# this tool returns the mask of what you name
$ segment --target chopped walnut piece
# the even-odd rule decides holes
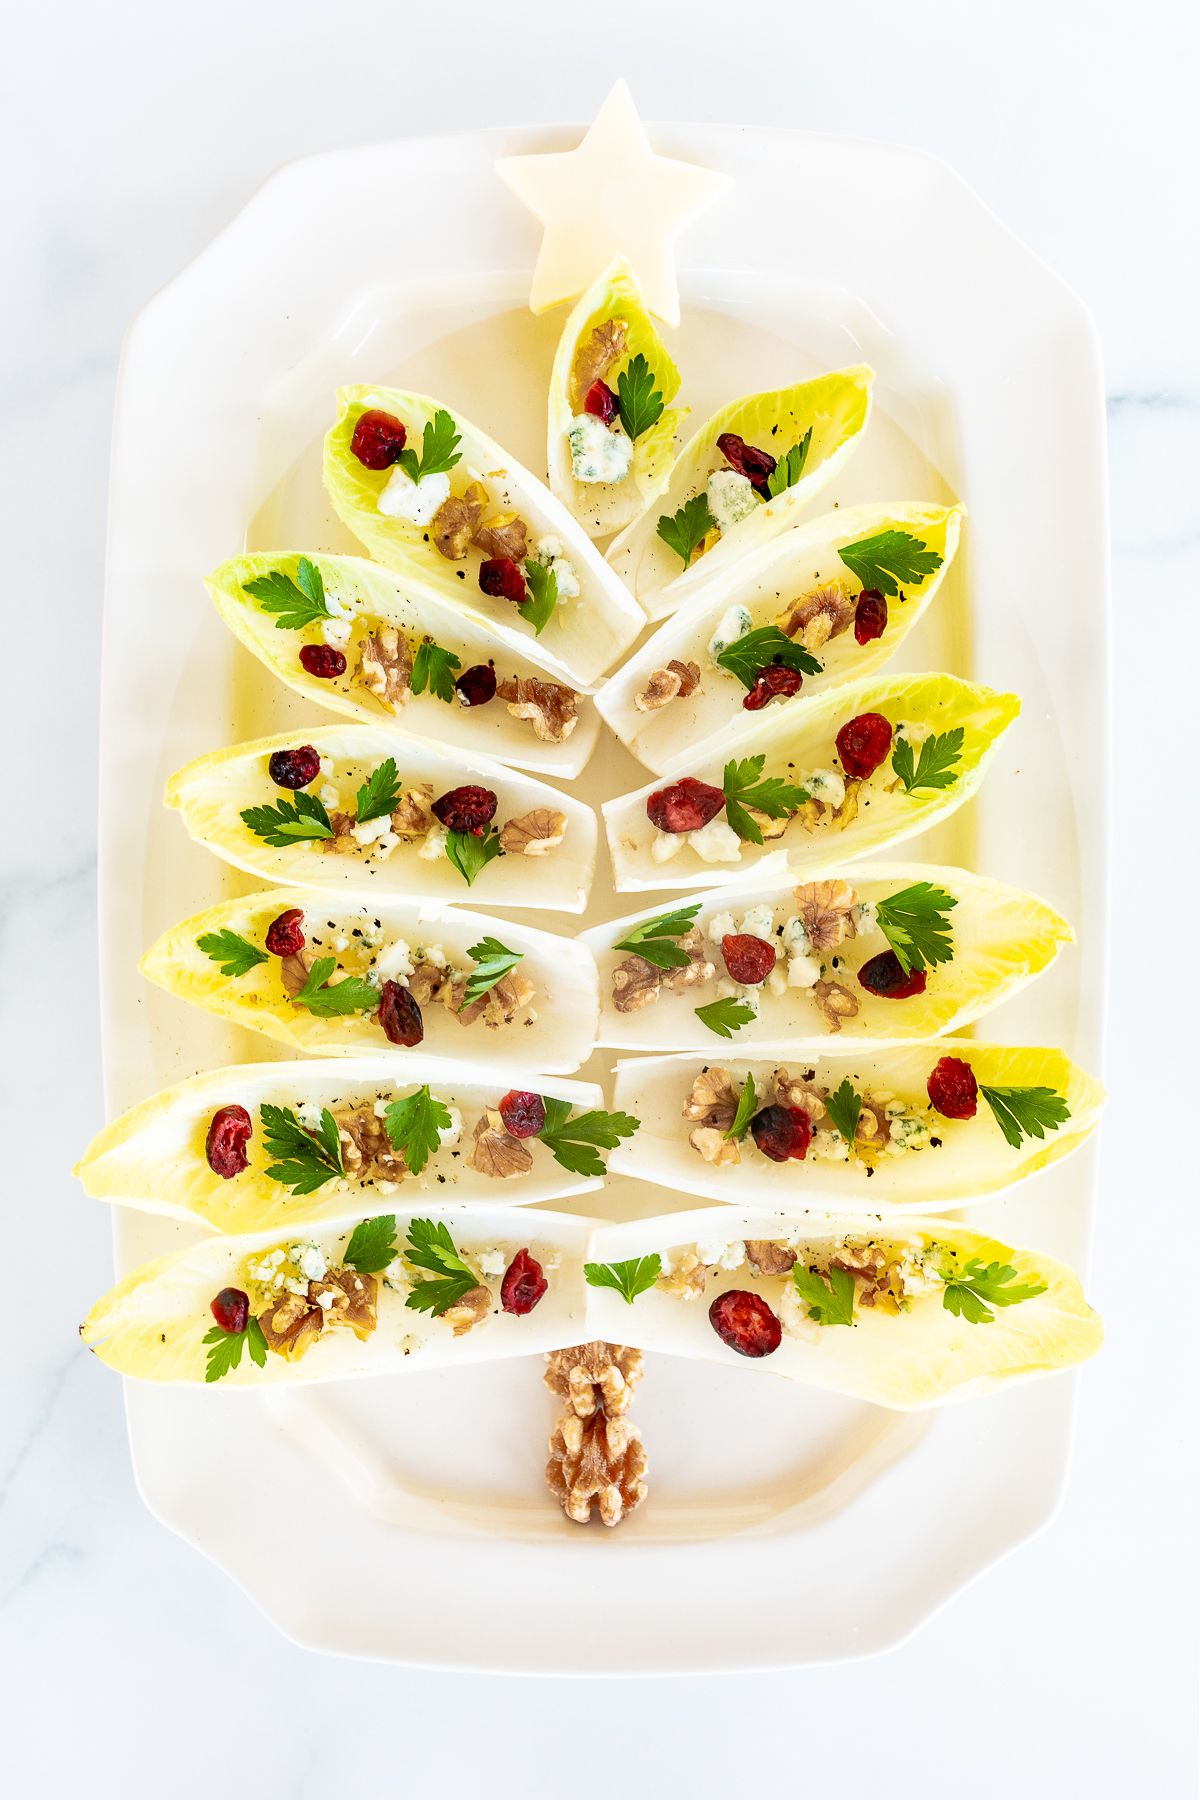
[[[507,703],[507,710],[514,718],[532,721],[535,736],[543,742],[562,743],[570,736],[578,722],[578,694],[568,686],[536,678],[509,678],[497,684],[496,695]]]
[[[403,791],[398,805],[391,815],[392,831],[401,838],[424,837],[434,823],[431,807],[432,791],[427,792],[423,789],[414,788]]]
[[[436,511],[431,522],[431,533],[436,549],[446,560],[461,561],[465,558],[487,505],[488,496],[480,484],[471,482],[461,496],[450,495]]]
[[[506,853],[539,856],[547,853],[564,840],[567,826],[566,814],[550,808],[534,808],[529,812],[506,822],[500,829],[500,846]]]
[[[689,1133],[689,1143],[701,1156],[705,1162],[717,1167],[729,1166],[740,1162],[740,1151],[736,1140],[727,1137],[722,1129],[709,1126],[698,1126]]]
[[[412,661],[407,638],[393,626],[381,626],[378,630],[367,635],[362,642],[354,678],[392,712],[399,711],[407,702],[410,692]]]
[[[811,942],[813,953],[821,955],[834,949],[847,937],[856,936],[852,910],[857,903],[856,891],[844,880],[832,879],[802,884],[793,891],[796,909]]]
[[[897,1313],[904,1294],[903,1281],[898,1268],[880,1248],[848,1247],[831,1260],[831,1266],[851,1274],[855,1279],[857,1304],[866,1307],[881,1306],[882,1310]]]
[[[745,809],[759,826],[764,843],[779,839],[785,834],[794,815],[785,815],[778,818],[774,818],[752,806],[747,806]]]
[[[418,1006],[423,1007],[444,994],[451,977],[447,969],[427,960],[418,962],[404,983]]]
[[[603,378],[626,351],[628,328],[624,320],[610,319],[595,327],[586,339],[577,347],[571,370],[569,385],[569,403],[574,413],[582,411],[588,391],[595,381]]]
[[[488,1108],[474,1127],[472,1148],[467,1160],[468,1166],[485,1175],[499,1179],[506,1179],[522,1175],[532,1167],[532,1153],[525,1143],[509,1134],[498,1111]]]
[[[700,685],[700,669],[697,663],[671,659],[665,667],[654,670],[649,677],[645,688],[634,696],[634,705],[637,710],[647,712],[659,710],[676,698],[688,698],[698,690]]]
[[[761,1275],[780,1275],[789,1273],[796,1261],[796,1253],[786,1244],[770,1240],[745,1240],[745,1249],[748,1261]]]
[[[347,1326],[364,1342],[375,1329],[377,1324],[378,1284],[376,1277],[348,1266],[329,1270],[323,1283],[309,1283],[309,1298],[318,1301],[318,1290],[333,1291],[333,1303],[326,1314],[326,1322]]]
[[[655,1285],[662,1290],[686,1301],[697,1299],[703,1295],[709,1273],[712,1266],[703,1262],[694,1249],[672,1257],[670,1272],[659,1277]]]
[[[393,1147],[383,1121],[371,1110],[337,1111],[333,1115],[338,1128],[345,1174],[362,1179],[371,1178],[400,1182],[408,1173],[402,1154]]]
[[[792,602],[781,628],[788,637],[800,639],[803,646],[811,652],[817,651],[831,638],[845,631],[855,616],[856,601],[839,583],[830,583],[798,601]]]
[[[736,1115],[739,1096],[728,1071],[721,1067],[708,1067],[697,1074],[682,1109],[682,1117],[723,1130],[728,1129]]]
[[[461,1299],[441,1314],[442,1321],[450,1325],[455,1336],[463,1335],[486,1317],[492,1306],[492,1293],[486,1285],[478,1285],[468,1290]]]
[[[313,954],[306,947],[281,959],[280,968],[281,979],[287,995],[293,999],[305,986],[308,974],[315,960]]]
[[[338,853],[352,852],[356,847],[355,841],[351,835],[354,818],[351,814],[336,810],[329,814],[329,822],[334,834],[332,838],[319,840],[322,851]]]
[[[842,1019],[855,1017],[860,1009],[857,997],[841,983],[831,979],[821,979],[809,990],[831,1033],[840,1031]]]
[[[304,1295],[287,1293],[272,1302],[257,1319],[269,1349],[289,1360],[297,1361],[320,1334],[324,1321],[323,1310]]]
[[[516,512],[501,512],[477,528],[473,542],[486,558],[506,557],[522,564],[528,552],[528,531],[525,523]]]
[[[610,1417],[624,1412],[630,1403],[634,1389],[644,1371],[644,1357],[639,1349],[597,1341],[546,1353],[547,1366],[543,1378],[547,1387],[566,1400],[579,1418],[589,1418],[601,1407]]]
[[[443,987],[441,994],[442,1001],[456,1017],[460,1025],[469,1025],[480,1019],[490,1030],[510,1025],[534,997],[536,990],[532,981],[518,971],[509,971],[486,993],[463,1007],[467,977]]]
[[[587,1524],[595,1505],[605,1526],[614,1527],[646,1497],[646,1459],[638,1428],[627,1418],[611,1419],[599,1412],[586,1422],[569,1412],[559,1421],[550,1440],[546,1479],[570,1520]]]
[[[864,1151],[871,1155],[884,1149],[890,1143],[890,1123],[884,1105],[865,1094],[855,1130],[855,1149],[860,1153]]]
[[[860,792],[863,784],[861,780],[852,780],[846,783],[846,791],[844,801],[832,811],[830,822],[836,829],[843,829],[854,820],[858,813]]]
[[[614,968],[612,997],[615,1010],[625,1013],[639,1010],[646,1005],[656,1003],[661,990],[676,992],[711,979],[715,972],[715,965],[707,959],[704,937],[699,927],[693,926],[678,942],[689,958],[686,966],[663,970],[635,953],[626,958]]]
[[[775,1104],[803,1109],[815,1125],[825,1116],[825,1091],[813,1083],[802,1079],[793,1079],[785,1067],[773,1070],[772,1081]]]

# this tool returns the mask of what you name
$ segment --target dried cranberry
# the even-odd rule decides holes
[[[926,989],[927,977],[925,969],[905,970],[895,951],[889,950],[872,957],[860,967],[857,978],[862,987],[878,997],[899,1000],[921,995]]]
[[[498,796],[492,791],[481,786],[465,785],[448,791],[433,802],[431,808],[432,813],[447,829],[481,836],[494,816],[498,805]]]
[[[729,934],[722,938],[722,952],[730,978],[741,984],[759,984],[765,981],[775,966],[776,954],[774,946],[768,941],[750,934]]]
[[[725,796],[722,790],[691,777],[686,777],[649,795],[646,804],[647,817],[660,830],[672,833],[690,832],[706,825],[720,812],[725,803]]]
[[[424,1035],[423,1019],[420,1008],[410,991],[389,978],[382,983],[378,1013],[380,1024],[389,1042],[402,1047],[414,1047],[422,1042]]]
[[[599,418],[606,424],[611,424],[616,416],[618,409],[617,394],[602,380],[598,379],[588,389],[584,403],[585,412]]]
[[[780,1320],[761,1296],[745,1290],[733,1289],[720,1294],[709,1307],[709,1320],[717,1334],[729,1348],[747,1357],[758,1358],[771,1354],[779,1348],[782,1336]]]
[[[866,779],[883,763],[891,746],[892,728],[889,721],[881,714],[869,712],[856,717],[843,726],[836,736],[837,751],[846,774],[853,778]]]
[[[276,917],[268,927],[264,941],[267,952],[280,958],[297,955],[306,943],[303,925],[304,914],[301,908],[289,908]]]
[[[220,1108],[213,1116],[206,1137],[205,1150],[208,1163],[213,1172],[225,1180],[231,1179],[245,1170],[249,1163],[245,1148],[252,1135],[252,1121],[246,1109],[237,1103]]]
[[[467,707],[477,707],[488,703],[496,696],[497,678],[494,666],[490,663],[470,666],[456,678],[455,687],[462,704]]]
[[[481,564],[479,571],[479,585],[482,592],[490,597],[508,600],[515,604],[523,604],[527,597],[525,576],[518,563],[512,557],[500,556],[487,559]]]
[[[857,643],[861,646],[882,636],[888,623],[888,607],[886,598],[877,590],[863,590],[858,597],[855,611],[854,634]]]
[[[520,1316],[530,1313],[547,1292],[548,1284],[541,1265],[524,1247],[517,1252],[505,1273],[501,1285],[501,1303],[503,1311]]]
[[[351,444],[352,453],[365,467],[376,471],[386,469],[396,462],[406,443],[406,428],[400,420],[382,410],[372,409],[362,413],[356,423]]]
[[[545,1102],[541,1095],[530,1091],[514,1090],[506,1094],[497,1105],[507,1132],[515,1138],[536,1137],[544,1128],[546,1116]]]
[[[271,754],[268,765],[269,774],[275,785],[294,791],[307,787],[315,780],[320,772],[320,759],[318,751],[312,745],[303,745],[293,749],[279,750]]]
[[[744,710],[760,710],[777,698],[790,698],[802,689],[803,677],[801,671],[780,665],[773,664],[762,668],[742,703]]]
[[[927,1084],[929,1099],[937,1112],[950,1119],[968,1119],[976,1115],[978,1088],[976,1079],[970,1064],[961,1059],[947,1056],[940,1059],[931,1072]]]
[[[332,646],[323,643],[305,645],[300,648],[298,655],[302,668],[313,677],[324,680],[333,679],[345,673],[347,660],[344,654]]]
[[[231,1335],[239,1334],[245,1330],[248,1322],[250,1306],[248,1295],[244,1291],[231,1287],[226,1287],[219,1292],[210,1304],[211,1312],[221,1330]]]
[[[769,498],[768,481],[776,466],[776,460],[768,453],[748,444],[737,434],[726,432],[718,436],[717,447],[735,471],[748,478],[762,498]]]
[[[789,1160],[804,1160],[813,1136],[812,1122],[808,1113],[802,1108],[772,1104],[760,1110],[751,1120],[750,1129],[757,1148],[772,1161],[779,1163]]]

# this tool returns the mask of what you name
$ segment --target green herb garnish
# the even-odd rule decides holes
[[[648,1256],[612,1263],[584,1263],[584,1272],[587,1283],[592,1286],[613,1288],[621,1294],[628,1304],[632,1304],[636,1296],[652,1287],[660,1275],[662,1266],[660,1254],[655,1253]]]
[[[617,399],[620,421],[628,437],[634,441],[656,423],[662,415],[664,403],[662,393],[656,388],[656,378],[644,355],[639,351],[619,375],[617,381]]]
[[[730,1126],[724,1135],[727,1139],[740,1140],[746,1133],[757,1106],[757,1098],[755,1085],[752,1073],[748,1071],[744,1087],[740,1094],[735,1114]]]
[[[754,1008],[746,1002],[733,996],[727,996],[694,1009],[696,1017],[710,1030],[720,1037],[728,1039],[757,1016]]]
[[[621,1139],[631,1136],[639,1129],[640,1121],[634,1116],[624,1113],[612,1113],[599,1109],[572,1116],[569,1102],[544,1095],[545,1123],[537,1138],[551,1153],[559,1164],[571,1172],[590,1177],[602,1177],[606,1168],[598,1153],[598,1148],[613,1150]]]
[[[197,947],[208,957],[220,966],[222,974],[227,977],[240,977],[256,966],[269,960],[267,953],[226,927],[217,933],[205,933],[196,939]]]
[[[498,831],[491,827],[482,837],[470,832],[448,831],[445,849],[447,857],[470,887],[487,863],[502,854]]]
[[[762,669],[770,665],[781,665],[808,675],[820,674],[823,665],[802,645],[790,638],[775,625],[748,631],[718,654],[716,661],[718,666],[736,676],[747,689],[751,688]]]
[[[411,691],[415,697],[427,690],[438,699],[449,704],[454,702],[456,695],[454,675],[461,666],[461,658],[433,642],[426,640],[418,645],[413,662],[410,680]]]
[[[267,1342],[257,1319],[251,1316],[245,1329],[239,1332],[228,1332],[219,1326],[212,1327],[204,1336],[203,1343],[208,1346],[205,1375],[205,1383],[217,1381],[239,1366],[244,1351],[248,1348],[252,1362],[261,1369],[265,1364],[268,1352]]]
[[[395,1255],[396,1220],[394,1215],[385,1215],[360,1221],[355,1228],[344,1251],[343,1262],[363,1274],[375,1274],[387,1267]]]
[[[853,1147],[855,1141],[857,1126],[863,1108],[863,1098],[852,1086],[847,1077],[843,1079],[838,1089],[826,1098],[825,1107],[839,1133],[848,1145]]]
[[[461,1011],[495,987],[504,977],[523,960],[524,953],[510,950],[497,939],[489,936],[469,947],[468,954],[476,964],[467,979],[463,1000],[458,1010]]]
[[[922,541],[906,531],[890,529],[845,545],[838,552],[840,558],[860,582],[864,590],[869,588],[889,597],[899,595],[902,584],[917,585],[939,568],[943,559],[937,552],[928,549]]]
[[[437,1279],[418,1282],[406,1298],[406,1306],[439,1316],[463,1299],[467,1292],[481,1285],[480,1277],[460,1255],[445,1223],[428,1219],[414,1219],[409,1226],[404,1257],[410,1265],[433,1272]]]
[[[326,809],[319,799],[309,793],[297,792],[293,800],[282,799],[273,804],[265,804],[243,810],[240,815],[249,830],[273,847],[289,847],[298,842],[314,840],[332,839],[335,835]]]
[[[715,524],[705,492],[686,502],[674,515],[661,515],[656,528],[658,537],[682,559],[685,569],[689,566],[697,547]]]
[[[813,429],[811,425],[797,444],[792,446],[783,457],[777,459],[775,468],[767,478],[768,496],[773,499],[798,482],[806,464],[811,444]]]
[[[278,1159],[266,1169],[267,1175],[299,1195],[307,1195],[345,1174],[338,1126],[331,1112],[322,1108],[320,1127],[314,1132],[302,1127],[293,1111],[264,1102],[260,1108],[266,1155]]]
[[[935,966],[952,960],[954,951],[946,914],[958,904],[955,897],[924,880],[897,892],[875,904],[876,921],[906,973]]]
[[[827,1279],[798,1261],[792,1268],[792,1278],[796,1289],[807,1305],[809,1318],[819,1326],[850,1326],[853,1322],[855,1287],[853,1276],[845,1270],[831,1266]]]
[[[762,778],[766,755],[760,754],[749,758],[730,761],[724,767],[723,782],[728,822],[740,838],[761,845],[763,841],[762,830],[746,809],[750,805],[774,819],[788,816],[798,810],[810,797],[806,790],[780,777]]]
[[[356,800],[356,820],[360,824],[391,814],[399,804],[400,794],[397,766],[394,758],[388,757],[372,772],[358,790]]]
[[[295,580],[278,569],[244,583],[244,591],[256,597],[262,611],[276,615],[276,628],[299,630],[319,620],[335,617],[326,602],[323,580],[319,569],[305,556],[298,560]]]
[[[1046,1291],[1046,1284],[1016,1284],[1017,1270],[1011,1265],[994,1262],[985,1265],[973,1256],[960,1271],[942,1276],[946,1284],[943,1291],[943,1305],[946,1310],[972,1324],[992,1323],[995,1315],[991,1308],[1016,1304]]]
[[[554,614],[559,600],[557,578],[553,568],[532,558],[524,562],[527,596],[518,608],[518,615],[533,626],[535,634],[539,636]]]
[[[339,982],[326,986],[336,967],[335,957],[319,958],[309,970],[303,987],[293,998],[293,1004],[304,1007],[318,1018],[336,1017],[377,1010],[380,1003],[380,990],[359,976],[349,975]]]
[[[690,959],[687,954],[674,940],[687,934],[702,906],[698,902],[640,922],[631,929],[627,936],[614,945],[614,949],[634,952],[655,967],[666,969],[686,967]]]
[[[413,1176],[420,1174],[431,1156],[439,1146],[442,1134],[450,1131],[453,1123],[450,1112],[444,1103],[432,1096],[429,1085],[422,1085],[411,1094],[388,1105],[384,1117],[384,1125],[393,1147],[403,1158],[406,1167]]]
[[[960,772],[954,767],[961,755],[964,736],[963,728],[957,727],[944,734],[929,737],[922,743],[915,769],[912,746],[904,737],[897,737],[891,766],[908,793],[921,788],[944,789],[952,785]]]
[[[1042,1086],[981,1087],[979,1091],[991,1109],[1008,1144],[1017,1149],[1025,1137],[1040,1139],[1069,1120],[1070,1112],[1062,1096],[1053,1089]]]
[[[458,446],[461,440],[451,415],[439,407],[432,420],[425,423],[420,457],[412,448],[406,448],[399,453],[396,461],[415,484],[427,475],[447,472],[461,460]]]

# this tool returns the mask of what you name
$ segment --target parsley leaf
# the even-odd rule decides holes
[[[470,886],[488,863],[502,854],[499,835],[492,827],[481,837],[472,833],[450,830],[447,835],[445,850],[447,857]]]
[[[613,948],[635,953],[654,966],[665,969],[686,967],[690,959],[685,951],[671,940],[684,936],[690,929],[702,905],[698,902],[638,923],[632,928],[626,937],[616,943]]]
[[[658,421],[663,411],[663,396],[656,386],[656,377],[643,353],[638,352],[619,375],[617,381],[617,398],[620,421],[628,437],[634,441]]]
[[[433,1272],[439,1279],[417,1283],[406,1298],[406,1306],[439,1316],[462,1299],[471,1289],[481,1285],[479,1276],[459,1254],[449,1230],[444,1222],[427,1219],[414,1219],[407,1230],[408,1247],[404,1252],[405,1260],[414,1266]]]
[[[410,685],[413,695],[419,695],[428,689],[431,694],[445,703],[453,703],[456,697],[454,674],[461,666],[461,658],[433,642],[426,640],[418,645],[411,670]]]
[[[296,579],[291,578],[279,569],[245,583],[243,590],[258,599],[262,611],[276,615],[276,629],[300,630],[319,620],[335,617],[326,603],[323,581],[319,570],[307,557],[301,557],[298,562]]]
[[[250,831],[273,847],[289,847],[298,841],[330,839],[335,835],[327,812],[321,801],[311,794],[297,792],[292,801],[281,799],[273,805],[268,804],[244,809],[239,815]]]
[[[265,1365],[268,1349],[265,1337],[257,1319],[251,1316],[244,1331],[230,1333],[217,1326],[212,1327],[204,1336],[203,1343],[209,1347],[206,1360],[205,1383],[217,1381],[239,1366],[244,1350],[248,1347],[252,1362],[260,1368]]]
[[[458,446],[461,441],[454,422],[449,412],[439,408],[431,421],[427,421],[424,427],[420,458],[412,448],[406,448],[400,452],[397,461],[415,484],[427,475],[447,472],[461,460]]]
[[[331,1112],[322,1108],[320,1129],[313,1133],[301,1126],[293,1111],[264,1102],[259,1109],[264,1133],[264,1147],[268,1156],[281,1159],[267,1167],[266,1174],[300,1195],[311,1194],[330,1181],[345,1174],[338,1128]]]
[[[361,1220],[354,1229],[343,1256],[343,1262],[362,1273],[371,1274],[380,1272],[391,1262],[395,1254],[396,1220],[394,1214]]]
[[[804,646],[787,637],[776,625],[747,631],[718,654],[716,661],[718,666],[737,677],[747,689],[752,687],[757,676],[765,666],[777,664],[811,675],[820,674],[823,666]]]
[[[656,1253],[650,1255],[615,1263],[584,1263],[585,1282],[594,1287],[610,1287],[621,1293],[628,1304],[632,1304],[637,1295],[651,1288],[661,1273],[661,1256]]]
[[[746,1133],[757,1106],[757,1097],[753,1074],[748,1071],[745,1084],[740,1095],[734,1118],[724,1136],[728,1139],[740,1140]]]
[[[839,557],[866,589],[873,589],[888,597],[898,596],[902,584],[917,585],[940,567],[943,558],[911,533],[890,529],[846,545],[838,551]]]
[[[960,758],[964,735],[963,728],[957,727],[944,734],[929,737],[922,744],[914,772],[913,748],[904,737],[897,737],[891,766],[908,793],[920,788],[944,789],[952,785],[959,773],[954,767]]]
[[[826,1109],[839,1133],[848,1145],[853,1147],[858,1122],[863,1106],[862,1096],[856,1092],[847,1078],[843,1079],[837,1090],[829,1095],[825,1102]]]
[[[723,778],[727,819],[734,831],[744,840],[762,845],[762,830],[746,809],[750,805],[774,819],[787,816],[801,807],[809,797],[806,790],[778,777],[761,779],[766,755],[760,754],[740,761],[730,761],[725,766]]]
[[[356,818],[358,823],[364,823],[391,814],[399,804],[399,783],[397,766],[394,758],[388,757],[372,772],[358,790],[356,800]]]
[[[407,1169],[415,1176],[421,1173],[429,1159],[439,1146],[441,1133],[450,1131],[452,1124],[450,1111],[443,1102],[433,1097],[428,1085],[422,1085],[411,1094],[388,1105],[384,1118],[384,1123],[393,1148],[403,1156]]]
[[[716,526],[710,510],[706,493],[702,493],[687,502],[673,515],[661,515],[656,528],[658,537],[682,559],[685,569],[689,566],[696,549],[710,530]]]
[[[856,1286],[853,1277],[848,1271],[834,1267],[829,1268],[828,1280],[798,1261],[793,1267],[792,1276],[795,1287],[807,1306],[809,1318],[819,1326],[852,1325]]]
[[[1070,1118],[1070,1112],[1061,1095],[1051,1088],[1040,1086],[981,1087],[979,1091],[990,1107],[1008,1144],[1018,1149],[1024,1137],[1043,1139],[1048,1131],[1056,1130]]]
[[[380,1003],[380,990],[361,977],[349,975],[342,981],[326,986],[336,967],[335,957],[319,958],[309,970],[303,987],[293,998],[293,1004],[304,1007],[315,1017],[324,1018],[344,1016],[360,1012],[377,1010]]]
[[[806,464],[811,444],[813,429],[811,425],[801,439],[781,458],[777,459],[775,468],[768,477],[767,484],[768,496],[773,499],[798,482]]]
[[[944,1272],[943,1306],[947,1311],[971,1324],[992,1323],[995,1316],[991,1308],[1016,1304],[1046,1291],[1045,1284],[1016,1284],[1017,1270],[1011,1265],[995,1262],[985,1265],[974,1257],[958,1272]]]
[[[734,1033],[756,1017],[755,1009],[744,1001],[732,996],[727,996],[694,1009],[696,1017],[709,1029],[722,1038],[731,1038]]]
[[[926,881],[921,881],[899,891],[878,902],[875,909],[877,923],[906,973],[935,966],[952,960],[954,952],[947,915],[958,903],[955,897]]]
[[[641,1122],[631,1114],[609,1112],[599,1109],[582,1113],[572,1119],[570,1103],[545,1095],[545,1123],[537,1138],[551,1153],[559,1164],[571,1172],[590,1177],[599,1177],[605,1174],[605,1167],[596,1147],[612,1150],[622,1138],[633,1135],[639,1128]]]
[[[551,567],[531,558],[524,563],[527,591],[527,599],[517,608],[519,616],[532,625],[535,635],[539,636],[554,614],[559,599],[556,573]]]
[[[220,965],[222,974],[228,977],[239,977],[254,967],[269,960],[267,953],[226,927],[217,933],[205,933],[196,939],[197,947],[209,958]]]
[[[510,950],[497,939],[489,936],[468,948],[468,954],[476,964],[467,979],[463,1000],[458,1010],[461,1011],[495,987],[523,959],[524,953]]]

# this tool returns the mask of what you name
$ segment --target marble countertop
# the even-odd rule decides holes
[[[1191,1791],[1197,1459],[1184,1382],[1193,1224],[1184,964],[1143,955],[1163,900],[1194,888],[1197,858],[1178,827],[1196,703],[1175,672],[1199,667],[1200,513],[1195,496],[1200,450],[1200,274],[1187,179],[1200,151],[1191,78],[1200,30],[1172,0],[1146,0],[1133,14],[1097,0],[1012,0],[1002,13],[931,0],[864,0],[810,14],[784,0],[759,0],[756,35],[716,50],[717,9],[612,0],[593,36],[550,0],[426,11],[308,0],[217,0],[185,16],[128,0],[97,8],[69,0],[10,22],[0,124],[9,169],[0,388],[12,672],[3,725],[9,763],[36,745],[35,805],[7,837],[0,888],[0,990],[9,1275],[0,1419],[0,1671],[8,1778],[38,1795],[209,1795],[235,1770],[238,1787],[302,1798],[344,1784],[347,1753],[415,1792],[444,1776],[466,1727],[472,1787],[533,1797],[579,1786],[586,1729],[597,1769],[615,1754],[647,1791],[724,1792],[752,1762],[756,1785],[855,1786],[883,1767],[891,1794],[1055,1792],[1060,1784],[1172,1796]],[[909,141],[942,155],[1088,300],[1104,337],[1111,431],[1117,659],[1115,940],[1102,1205],[1090,1291],[1108,1326],[1108,1348],[1083,1381],[1076,1460],[1066,1504],[1050,1529],[972,1587],[903,1649],[868,1664],[708,1682],[554,1684],[409,1672],[318,1658],[289,1646],[214,1569],[145,1513],[129,1472],[119,1385],[77,1346],[74,1327],[109,1271],[108,1217],[79,1193],[65,1165],[102,1121],[95,962],[95,749],[108,438],[120,338],[137,305],[204,245],[276,165],[309,152],[409,132],[592,115],[617,73],[627,73],[644,116],[758,121]],[[1038,581],[1021,563],[1015,520],[1013,580]],[[914,221],[914,256],[936,220]],[[696,1730],[698,1697],[716,1716]]]

